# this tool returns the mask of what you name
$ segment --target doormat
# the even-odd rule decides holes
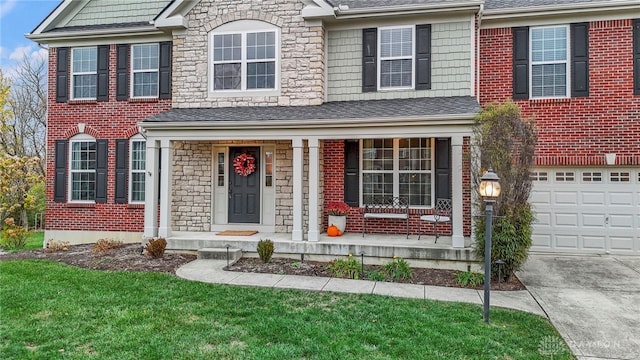
[[[216,233],[216,235],[225,236],[250,236],[255,234],[259,232],[258,231],[252,230],[227,230],[220,232]]]

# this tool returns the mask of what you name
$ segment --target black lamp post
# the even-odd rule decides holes
[[[486,208],[485,212],[486,216],[485,227],[485,267],[484,272],[485,276],[484,283],[484,312],[483,316],[485,323],[489,322],[490,291],[491,265],[491,252],[493,204],[500,194],[501,188],[499,182],[499,177],[494,173],[492,168],[488,168],[490,169],[482,176],[479,188],[479,192],[486,204]]]

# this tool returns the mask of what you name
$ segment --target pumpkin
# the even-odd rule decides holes
[[[330,225],[327,229],[327,235],[333,237],[342,235],[339,229],[334,225]]]

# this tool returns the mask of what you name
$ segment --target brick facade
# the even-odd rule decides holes
[[[128,138],[137,133],[137,123],[150,116],[171,109],[171,100],[132,100],[116,101],[116,46],[111,44],[109,55],[109,101],[70,101],[63,103],[56,102],[56,48],[49,49],[47,152],[46,170],[48,174],[46,188],[46,218],[45,229],[50,230],[80,230],[126,232],[142,232],[144,224],[143,217],[144,206],[135,204],[116,204],[114,200],[115,196],[115,140]],[[82,131],[98,139],[108,139],[107,203],[83,204],[53,201],[54,185],[53,181],[55,154],[54,144],[57,139],[68,139]]]
[[[633,96],[632,20],[612,20],[591,22],[589,33],[589,97],[546,100],[515,100],[521,109],[523,117],[533,118],[536,123],[539,137],[536,152],[536,165],[541,166],[605,166],[605,153],[617,153],[617,165],[640,165],[640,96]],[[480,48],[480,100],[482,105],[493,101],[504,101],[512,97],[512,40],[511,28],[481,29]]]

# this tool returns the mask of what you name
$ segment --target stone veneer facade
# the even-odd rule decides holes
[[[296,106],[319,105],[324,101],[324,28],[320,26],[307,27],[300,14],[304,3],[297,0],[268,0],[220,1],[202,0],[186,15],[190,27],[182,34],[173,35],[173,107],[178,108],[200,108],[242,106]],[[280,71],[279,96],[269,96],[211,97],[209,91],[209,33],[221,25],[240,20],[258,20],[280,27],[281,36],[279,67]]]

